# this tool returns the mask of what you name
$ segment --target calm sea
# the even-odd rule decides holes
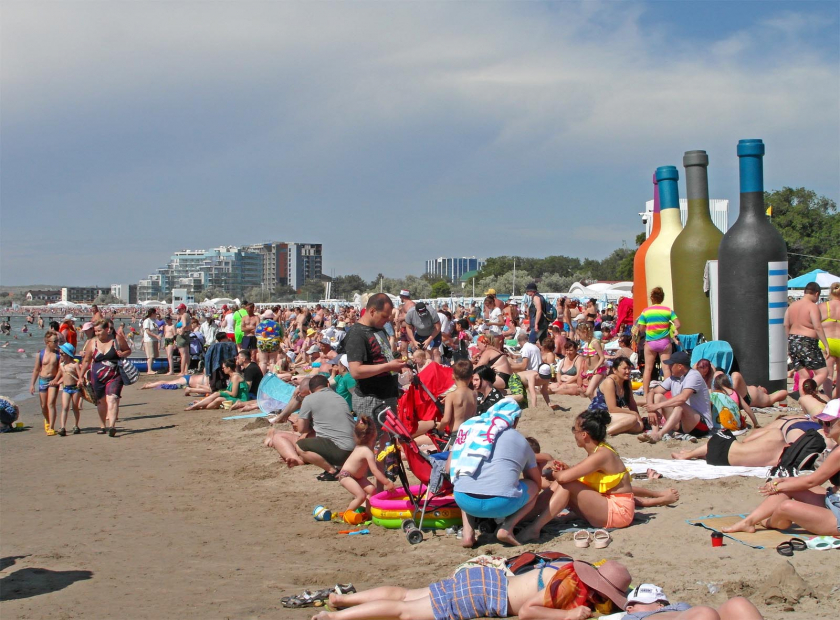
[[[38,351],[44,348],[44,334],[46,330],[38,328],[37,321],[33,324],[27,325],[25,317],[11,316],[9,321],[12,327],[12,333],[8,335],[0,335],[0,394],[11,398],[19,402],[32,397],[29,392],[29,387]],[[90,318],[77,317],[76,326],[80,327],[83,322]],[[28,328],[28,334],[20,331],[25,324]],[[5,319],[7,315],[0,312],[0,318]],[[51,319],[60,321],[64,315]],[[83,343],[83,335],[78,342]],[[45,328],[49,322],[45,319]],[[127,326],[129,321],[125,320]],[[116,323],[120,323],[119,318]]]

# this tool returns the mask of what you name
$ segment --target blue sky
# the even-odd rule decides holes
[[[764,138],[766,189],[803,185],[837,201],[840,193],[840,7],[837,2],[316,2],[5,2],[2,7],[0,89],[0,284],[133,282],[163,265],[174,250],[275,240],[323,242],[326,273],[398,276],[422,272],[424,260],[439,256],[566,255],[601,258],[625,241],[631,246],[642,225],[637,214],[652,194],[651,173],[659,165],[680,165],[684,150],[708,150],[711,197],[738,200],[736,143],[743,138]]]

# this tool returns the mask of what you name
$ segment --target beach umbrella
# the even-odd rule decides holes
[[[835,282],[840,282],[840,277],[821,269],[816,269],[812,271],[792,279],[788,281],[788,288],[804,288],[809,282],[815,282],[825,289]]]

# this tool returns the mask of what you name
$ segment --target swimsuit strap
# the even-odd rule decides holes
[[[830,312],[830,301],[826,301],[827,317],[822,322],[822,323],[829,322],[835,322],[840,323],[840,319],[836,318],[832,318]]]

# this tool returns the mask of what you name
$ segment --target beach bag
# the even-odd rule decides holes
[[[124,385],[130,385],[136,383],[139,378],[139,372],[136,366],[127,358],[119,359],[118,366],[120,375]]]
[[[746,428],[746,422],[742,416],[739,408],[736,402],[727,394],[719,392],[711,392],[710,397],[714,424],[716,428],[721,428],[732,431],[737,431]]]
[[[802,470],[814,470],[818,460],[826,448],[825,440],[816,429],[810,429],[801,436],[796,441],[785,448],[780,457],[779,462],[770,472],[770,477],[791,477],[798,476]]]
[[[540,565],[558,561],[558,560],[573,561],[573,558],[565,553],[552,551],[543,551],[541,552],[526,552],[510,558],[506,562],[508,570],[515,575],[518,575],[532,570]]]

